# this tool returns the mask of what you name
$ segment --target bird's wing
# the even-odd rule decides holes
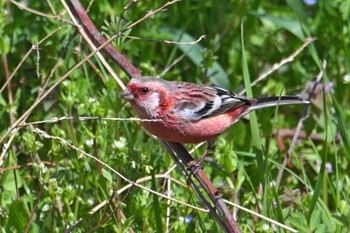
[[[181,83],[181,85],[178,85],[178,92],[177,99],[175,102],[174,107],[179,115],[183,117],[192,121],[197,121],[203,119],[208,118],[222,114],[232,109],[239,107],[243,105],[251,105],[251,101],[245,97],[239,96],[224,89],[216,87],[210,87],[202,85],[197,85],[190,83]]]

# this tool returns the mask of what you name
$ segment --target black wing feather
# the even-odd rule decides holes
[[[217,108],[213,111],[212,112],[214,105],[214,101],[207,102],[207,104],[201,109],[194,113],[201,119],[203,119],[213,117],[219,115],[228,111],[234,108],[241,107],[239,106],[246,105],[252,105],[251,100],[247,99],[246,97],[240,96],[234,93],[232,93],[224,89],[217,87],[211,86],[213,87],[206,87],[209,88],[214,92],[215,92],[216,96],[220,97],[221,101],[221,102],[220,106],[216,106]]]

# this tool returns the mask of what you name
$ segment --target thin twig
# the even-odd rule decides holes
[[[91,120],[95,120],[116,121],[131,121],[150,122],[158,122],[162,120],[160,119],[149,119],[133,118],[135,117],[129,118],[122,118],[102,117],[83,117],[85,116],[78,117],[68,116],[64,116],[62,117],[56,117],[46,120],[38,121],[34,122],[22,123],[17,127],[22,127],[32,125],[44,124],[51,123],[56,123],[61,121],[72,120],[87,121]]]
[[[290,231],[293,232],[298,232],[298,231],[292,228],[278,222],[272,219],[260,214],[256,212],[239,205],[237,205],[237,204],[224,199],[225,203],[226,203],[235,207],[238,209],[242,210],[253,215],[265,220],[266,221],[270,222],[270,223],[285,229]]]
[[[130,35],[124,37],[131,39],[143,40],[141,41],[155,42],[171,44],[184,45],[193,45],[198,43],[202,40],[206,38],[206,36],[205,35],[201,35],[197,40],[193,41],[184,42],[178,41],[173,41],[162,39],[143,38],[132,36],[128,36]]]
[[[166,225],[165,223],[166,228],[165,232],[171,232],[169,231],[170,227],[170,223],[171,209],[171,203],[169,199],[167,201],[166,218]],[[171,185],[171,179],[167,179],[167,193],[168,197],[171,197],[172,192]]]
[[[44,190],[45,183],[43,182],[40,187],[39,193],[38,194],[35,200],[35,202],[32,210],[28,221],[24,232],[26,233],[29,232],[30,227],[34,217],[35,213],[36,210],[42,195]]]
[[[157,76],[157,78],[161,78],[163,76],[173,67],[177,64],[186,56],[187,56],[187,52],[185,53],[184,53],[179,57],[173,61],[170,65],[163,70],[160,75]]]
[[[10,78],[9,69],[8,64],[7,57],[5,54],[2,56],[2,60],[5,76],[6,80],[9,80],[8,82],[6,82],[8,93],[8,100],[9,106],[12,106],[13,104],[13,94],[12,85],[10,81]],[[15,121],[14,109],[12,107],[9,111],[10,124],[11,123],[12,125]]]
[[[148,12],[145,16],[131,24],[124,29],[124,31],[125,31],[144,21],[145,20],[158,13],[161,12],[169,6],[175,4],[176,2],[180,2],[182,0],[172,0],[174,1],[170,1],[164,4],[164,5],[153,11]]]
[[[79,219],[74,223],[73,224],[66,227],[66,229],[64,229],[63,233],[69,233],[71,232],[76,228],[82,224],[83,220],[81,217],[80,219]]]
[[[36,74],[38,79],[40,79],[41,75],[40,70],[40,49],[38,44],[34,44],[36,52],[37,57],[36,62]]]
[[[4,162],[4,158],[13,140],[16,135],[16,132],[14,132],[11,136],[7,142],[8,143],[5,143],[2,149],[2,152],[0,158],[0,165],[1,167]],[[17,131],[18,131],[18,129],[14,130]]]
[[[57,13],[54,7],[53,6],[53,5],[50,0],[46,0],[46,1],[48,4],[50,9],[54,15],[57,15]]]
[[[62,18],[62,16],[58,15],[52,15],[41,12],[30,8],[20,3],[13,0],[11,0],[11,4],[12,3],[18,7],[18,8],[23,9],[34,14],[44,17],[53,19],[67,23],[71,23],[70,22]]]

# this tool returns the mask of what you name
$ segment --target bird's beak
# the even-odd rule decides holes
[[[122,98],[126,100],[133,100],[135,98],[134,94],[127,89],[125,89],[121,95],[121,99]]]

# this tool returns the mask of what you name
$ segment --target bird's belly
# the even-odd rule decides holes
[[[180,123],[176,121],[170,121],[167,119],[166,123],[162,122],[142,122],[143,126],[151,133],[161,139],[168,141],[182,143],[197,143],[210,140],[215,138],[222,133],[234,123],[231,117],[227,115],[218,115],[218,116],[201,120],[196,122],[186,122]]]

